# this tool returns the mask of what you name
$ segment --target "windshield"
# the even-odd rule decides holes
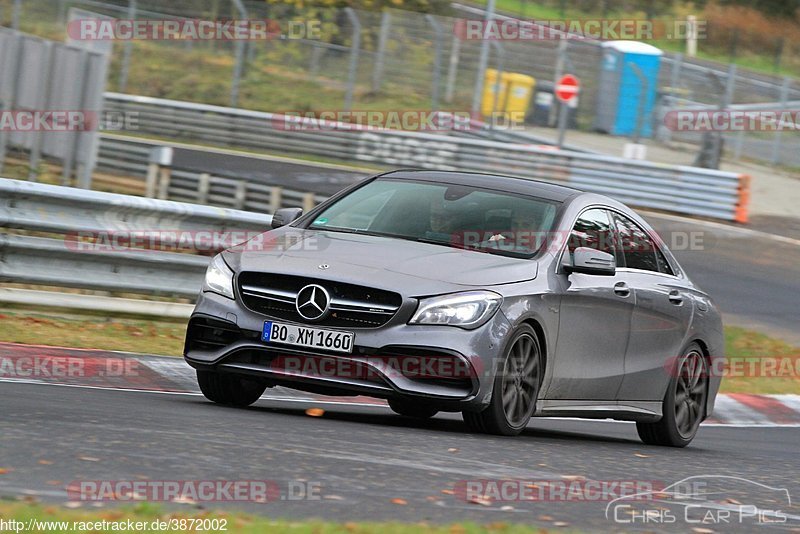
[[[319,213],[308,223],[308,228],[314,229],[384,236],[513,256],[531,256],[539,250],[554,221],[557,204],[551,201],[493,190],[461,185],[445,184],[403,179],[379,178],[353,191]]]

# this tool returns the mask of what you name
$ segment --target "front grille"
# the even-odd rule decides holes
[[[238,277],[239,289],[244,305],[251,310],[278,319],[302,323],[309,322],[296,311],[296,299],[298,292],[304,287],[310,284],[317,284],[325,288],[331,296],[330,312],[322,319],[313,323],[322,326],[356,328],[375,328],[386,324],[398,310],[402,302],[402,297],[396,293],[353,284],[332,281],[311,279],[291,275],[250,272],[243,272]]]

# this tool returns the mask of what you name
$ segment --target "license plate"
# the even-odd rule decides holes
[[[348,353],[352,350],[354,337],[354,333],[280,323],[265,320],[262,332],[261,340],[266,343],[276,343]]]

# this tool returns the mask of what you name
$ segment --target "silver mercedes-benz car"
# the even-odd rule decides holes
[[[707,294],[694,285],[652,228],[631,209],[609,198],[558,185],[499,175],[418,170],[388,172],[355,184],[305,214],[294,208],[278,210],[272,218],[272,230],[217,255],[211,262],[187,331],[184,358],[196,371],[202,393],[213,402],[242,406],[253,404],[267,388],[277,385],[323,394],[372,396],[386,399],[395,412],[408,417],[431,417],[440,411],[459,411],[470,430],[503,435],[520,434],[532,416],[564,416],[633,420],[644,443],[683,447],[692,440],[701,422],[711,414],[720,383],[718,364],[724,353],[721,315]]]

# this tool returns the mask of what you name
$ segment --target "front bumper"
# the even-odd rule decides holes
[[[378,328],[350,328],[356,334],[353,352],[344,354],[260,342],[263,321],[273,319],[245,308],[239,300],[231,300],[214,293],[201,293],[189,323],[184,354],[185,359],[193,368],[260,377],[271,385],[280,385],[322,394],[339,395],[367,395],[380,398],[416,400],[436,405],[439,410],[452,411],[478,409],[488,403],[495,374],[495,365],[510,325],[500,311],[486,324],[476,330],[465,330],[453,327],[410,325],[406,323],[416,304],[409,300],[386,325]]]

